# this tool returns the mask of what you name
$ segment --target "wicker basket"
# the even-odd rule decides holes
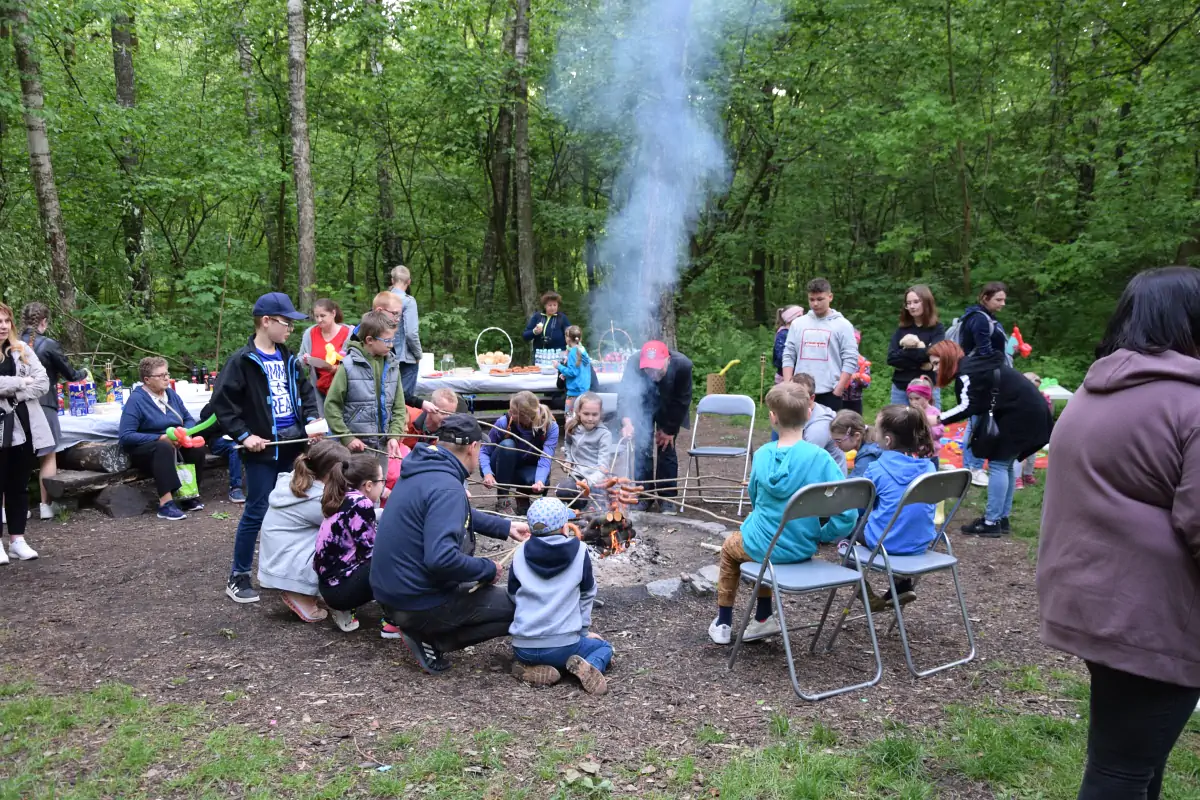
[[[496,327],[488,327],[481,331],[477,337],[475,345],[475,355],[478,368],[481,372],[488,372],[493,369],[508,369],[512,363],[513,345],[511,337],[502,328]],[[492,364],[486,364],[480,359],[479,344],[483,335],[490,331],[500,331],[508,341],[508,360],[502,363]]]
[[[726,376],[716,373],[711,373],[706,376],[706,394],[710,395],[727,393],[727,385]]]

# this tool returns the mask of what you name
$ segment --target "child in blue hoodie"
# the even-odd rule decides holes
[[[810,412],[810,395],[805,386],[788,381],[777,385],[768,392],[765,400],[773,428],[779,433],[779,440],[762,446],[754,454],[748,490],[753,508],[739,530],[728,537],[722,547],[718,583],[718,614],[708,628],[709,637],[717,644],[729,644],[732,637],[733,606],[740,579],[740,564],[751,561],[762,561],[781,520],[788,501],[800,489],[810,484],[842,480],[845,476],[826,450],[804,441],[804,427]],[[787,525],[771,556],[775,564],[798,563],[812,559],[820,542],[831,542],[848,533],[857,521],[857,511],[848,511],[831,518],[823,525],[815,518],[796,519]],[[754,617],[744,633],[744,640],[760,639],[779,633],[779,623],[773,618],[770,590],[761,588]]]
[[[568,349],[564,359],[556,368],[565,381],[567,415],[571,416],[577,398],[595,388],[591,384],[592,370],[590,357],[582,342],[582,332],[579,326],[571,326],[564,332]]]
[[[565,670],[577,676],[586,692],[599,695],[607,692],[605,673],[613,654],[611,645],[589,629],[596,590],[588,549],[578,538],[567,531],[568,515],[566,506],[557,498],[539,498],[530,507],[527,516],[531,537],[518,548],[509,574],[508,592],[515,606],[514,619],[509,629],[515,658],[512,673],[520,680],[535,686],[553,685],[561,678],[560,670]]]
[[[876,501],[864,528],[863,537],[867,546],[874,549],[893,516],[905,491],[914,480],[936,470],[929,458],[935,449],[929,427],[921,410],[907,406],[892,405],[882,408],[876,420],[876,437],[884,449],[882,455],[867,468],[865,475],[876,487]],[[913,504],[904,509],[884,541],[889,555],[918,555],[925,552],[936,538],[935,506],[930,504]],[[896,585],[901,606],[916,600],[913,579],[897,578]],[[870,595],[870,602],[873,612],[891,607],[890,589],[881,597]]]

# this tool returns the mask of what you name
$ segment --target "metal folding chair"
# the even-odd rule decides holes
[[[697,407],[693,429],[692,443],[688,451],[689,460],[681,501],[681,510],[685,509],[693,463],[698,474],[695,489],[701,502],[728,504],[737,503],[740,517],[746,497],[745,483],[750,465],[751,443],[754,427],[756,404],[752,398],[742,395],[719,394],[706,396],[701,399]],[[700,474],[700,458],[744,458],[744,469],[736,500],[731,496],[705,497]],[[719,416],[748,416],[750,421],[745,447],[717,446],[695,446],[702,415]],[[733,487],[717,487],[709,486],[710,494],[713,489],[730,489]]]
[[[886,573],[895,617],[894,625],[898,628],[908,669],[916,678],[924,677],[971,661],[976,654],[975,641],[957,568],[958,559],[954,556],[946,530],[962,503],[971,485],[970,470],[960,469],[923,475],[909,485],[878,543],[873,549],[857,544],[862,528],[858,528],[844,563],[855,563],[864,573],[869,570]],[[920,671],[915,667],[894,576],[914,577],[950,570],[967,637],[970,652],[964,657]],[[944,500],[954,501],[929,549],[921,555],[889,555],[884,545],[888,534],[899,518],[902,510],[913,504],[936,504]],[[842,613],[830,639],[831,649],[849,609]],[[933,550],[940,541],[945,545],[945,553]],[[833,598],[832,593],[821,620],[828,614]],[[864,592],[864,606],[869,610],[869,600]]]
[[[788,502],[781,522],[770,543],[762,563],[748,562],[741,564],[741,579],[753,582],[754,588],[736,633],[727,668],[732,669],[743,642],[743,636],[750,619],[759,587],[765,585],[772,590],[793,689],[803,700],[814,701],[875,685],[881,678],[883,665],[869,606],[866,611],[866,619],[876,665],[875,675],[869,680],[810,695],[802,690],[798,682],[782,598],[782,594],[807,594],[829,590],[832,597],[840,587],[856,586],[861,596],[866,594],[865,574],[860,570],[815,558],[805,562],[775,565],[771,560],[771,555],[787,523],[800,518],[828,518],[852,509],[869,508],[874,504],[875,488],[871,481],[861,478],[811,485],[798,490]],[[815,653],[825,622],[824,614],[814,632],[809,650],[810,654]],[[866,521],[864,515],[854,529],[855,535]],[[832,640],[826,651],[832,649]]]

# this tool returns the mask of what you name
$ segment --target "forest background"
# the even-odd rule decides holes
[[[41,299],[56,312],[54,330],[74,353],[109,352],[127,376],[140,354],[123,341],[172,358],[178,375],[192,363],[215,364],[217,322],[224,297],[222,357],[245,340],[253,297],[277,288],[307,307],[315,297],[333,296],[354,319],[399,262],[412,269],[425,350],[470,363],[476,332],[497,324],[516,337],[542,290],[555,288],[594,351],[609,320],[588,319],[588,291],[622,272],[598,257],[609,209],[623,201],[616,175],[637,154],[624,130],[571,125],[554,107],[565,79],[588,96],[586,58],[567,71],[562,47],[603,13],[638,0],[238,0],[0,0],[0,293],[13,308]],[[1200,6],[1180,0],[1135,3],[1118,0],[786,0],[776,5],[752,0],[742,26],[725,34],[706,105],[729,149],[728,182],[707,203],[690,238],[676,296],[678,346],[695,360],[697,379],[737,357],[730,390],[759,394],[759,355],[766,353],[768,387],[775,307],[805,300],[804,285],[824,276],[835,286],[835,306],[863,330],[863,353],[875,363],[874,406],[887,390],[886,349],[907,284],[930,283],[949,322],[988,279],[1009,283],[1005,325],[1018,324],[1036,355],[1018,365],[1076,385],[1126,279],[1147,267],[1188,262],[1200,249]]]

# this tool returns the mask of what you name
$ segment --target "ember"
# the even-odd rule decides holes
[[[606,512],[579,516],[577,534],[582,541],[597,548],[603,557],[623,552],[631,546],[635,537],[635,530],[629,515],[629,507],[637,502],[643,487],[635,485],[629,478],[613,477],[600,484],[605,491],[608,508]]]

